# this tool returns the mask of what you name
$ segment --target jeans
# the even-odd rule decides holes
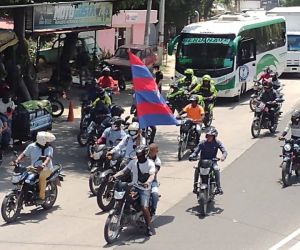
[[[159,188],[158,190],[159,185],[157,181],[158,180],[154,180],[152,183],[151,188],[151,192],[152,204],[152,208],[154,212],[156,211],[158,202],[159,200]]]
[[[152,131],[151,132],[150,137],[149,144],[154,143],[154,141],[156,133],[156,127],[154,126],[152,126],[150,127]]]
[[[212,166],[215,175],[215,179],[217,188],[221,188],[220,179],[220,170],[217,164],[214,164],[213,167]],[[194,175],[194,188],[198,187],[197,186],[197,184],[199,180],[200,171],[200,167],[199,164],[195,170]]]

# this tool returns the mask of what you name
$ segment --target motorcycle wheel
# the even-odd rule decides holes
[[[274,125],[269,127],[269,129],[270,133],[274,134],[275,133],[277,128],[277,124],[275,123]]]
[[[289,167],[290,167],[288,163],[287,162],[283,162],[281,166],[282,168],[282,179],[283,187],[286,187],[290,185],[291,175],[290,170],[289,172]]]
[[[205,216],[207,215],[207,207],[206,196],[207,190],[202,190],[201,192],[201,189],[198,195],[199,210],[200,214],[200,215]]]
[[[80,146],[84,147],[85,146],[88,144],[88,134],[86,130],[84,131],[80,131],[78,135],[77,136],[77,140]]]
[[[261,125],[259,121],[257,120],[256,120],[252,122],[251,129],[251,133],[253,137],[254,138],[255,138],[259,137],[261,128]]]
[[[126,83],[124,77],[125,76],[121,76],[118,81],[118,85],[120,90],[123,91],[127,90],[126,89]]]
[[[18,206],[18,196],[16,192],[11,192],[5,197],[2,203],[1,210],[1,215],[5,222],[10,223],[16,220],[19,215],[20,215],[21,207],[22,206]]]
[[[46,210],[52,208],[56,201],[58,193],[58,189],[56,184],[52,182],[51,182],[47,184],[46,189],[46,196],[45,201],[41,206]]]
[[[98,189],[97,196],[97,203],[99,207],[102,211],[108,211],[112,209],[115,203],[115,199],[114,199],[112,190],[111,190],[113,187],[113,185],[108,185],[111,184],[107,181],[105,181],[101,183]]]
[[[90,190],[95,197],[97,194],[98,189],[101,183],[100,174],[102,173],[99,171],[92,173],[89,178],[89,186]]]
[[[178,160],[181,161],[184,155],[186,148],[186,143],[184,138],[184,141],[180,141],[178,145]]]
[[[255,101],[254,99],[250,99],[249,106],[250,106],[250,110],[253,112],[254,112],[256,108]]]
[[[212,123],[213,117],[213,112],[212,114],[213,111],[210,112],[212,113],[208,114],[208,117],[205,117],[204,122],[205,127],[210,127]]]
[[[55,117],[59,117],[63,114],[64,110],[64,106],[63,105],[60,101],[56,100],[50,100],[52,111],[52,116]]]
[[[121,228],[120,223],[122,215],[123,214],[118,213],[116,209],[112,214],[109,215],[105,223],[104,232],[104,237],[107,243],[110,244],[111,244],[117,240],[120,234]]]

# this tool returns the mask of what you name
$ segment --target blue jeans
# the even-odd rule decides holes
[[[159,183],[155,179],[152,183],[151,187],[151,191],[152,205],[153,211],[155,212],[157,208],[157,206],[159,199],[159,191],[158,186],[159,188]]]

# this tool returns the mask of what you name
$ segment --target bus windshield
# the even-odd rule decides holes
[[[287,36],[288,44],[288,51],[300,51],[300,35],[289,35]]]
[[[208,73],[212,76],[218,76],[229,73],[233,70],[234,62],[234,55],[232,47],[233,41],[235,34],[229,35],[220,35],[186,34],[182,34],[178,46],[177,50],[176,59],[177,70],[182,74],[185,68],[190,68],[194,69],[196,75],[199,76],[203,75],[204,73]]]

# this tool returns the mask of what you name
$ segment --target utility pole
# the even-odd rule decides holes
[[[148,0],[147,5],[146,21],[145,26],[145,30],[144,43],[145,45],[149,45],[149,41],[150,25],[150,17],[152,4],[152,0]]]
[[[162,64],[163,58],[164,40],[164,32],[165,14],[165,0],[160,0],[159,13],[159,29],[158,33],[159,37],[158,44],[158,54],[159,64]]]

